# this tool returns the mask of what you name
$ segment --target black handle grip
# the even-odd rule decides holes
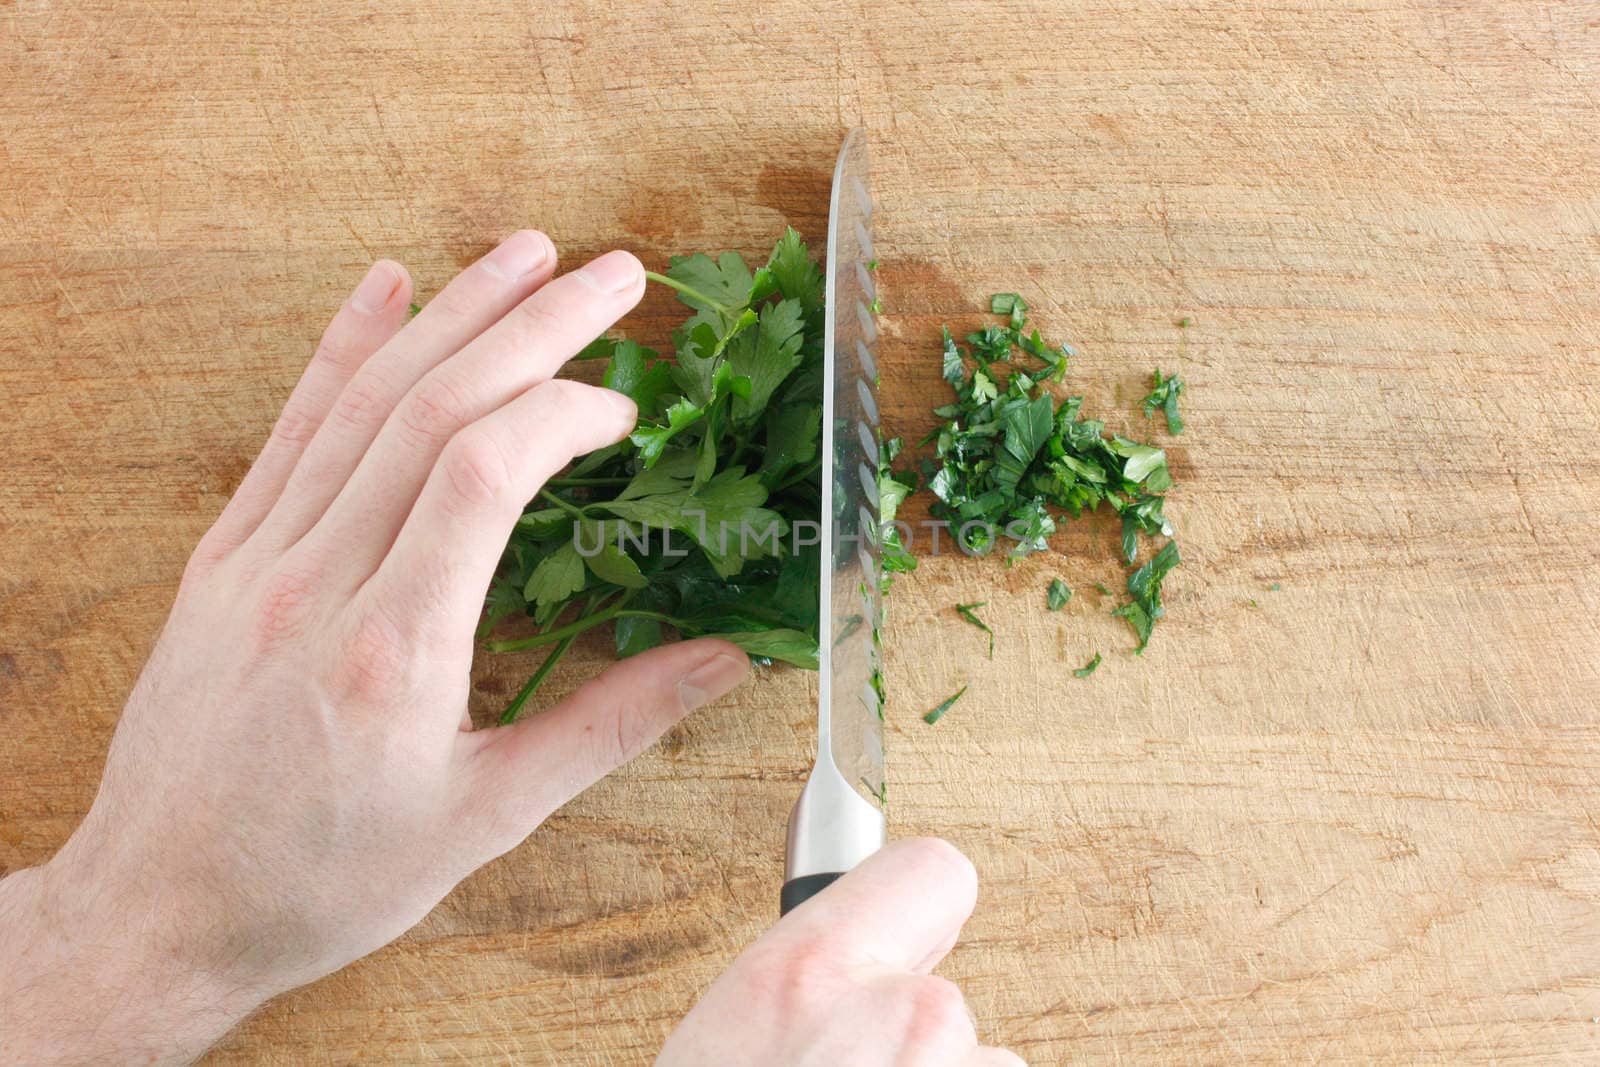
[[[804,902],[843,876],[843,872],[806,875],[785,882],[782,888],[780,903],[780,915],[785,915],[798,905]]]

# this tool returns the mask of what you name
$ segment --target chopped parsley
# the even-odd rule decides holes
[[[1181,435],[1185,427],[1178,407],[1178,401],[1184,390],[1184,383],[1176,373],[1165,378],[1159,368],[1153,372],[1153,390],[1143,399],[1143,406],[1146,417],[1150,417],[1158,408],[1164,411],[1168,432],[1173,435]]]
[[[987,555],[1005,543],[1008,562],[1045,549],[1059,522],[1107,507],[1121,519],[1121,558],[1130,568],[1138,565],[1142,543],[1165,538],[1165,547],[1128,579],[1144,592],[1117,612],[1130,619],[1142,650],[1160,613],[1159,582],[1177,561],[1173,527],[1164,513],[1165,493],[1174,484],[1163,449],[1107,431],[1105,424],[1084,414],[1082,396],[1058,397],[1050,386],[1063,380],[1074,351],[1068,344],[1050,344],[1028,324],[1028,303],[1017,293],[996,293],[990,298],[989,311],[1000,319],[965,335],[963,344],[945,327],[940,340],[940,369],[953,397],[933,411],[942,423],[923,440],[933,446],[933,456],[922,461],[921,484],[934,497],[928,511],[947,524],[959,549],[972,556]],[[1157,373],[1155,404],[1167,412],[1170,431],[1182,432],[1176,405],[1182,381]],[[1058,606],[1051,591],[1046,606],[1059,611]]]
[[[986,606],[987,602],[977,602],[969,604],[956,604],[955,609],[962,618],[988,635],[988,657],[992,660],[995,639],[992,629],[977,616],[975,609]]]
[[[1177,542],[1168,542],[1155,556],[1129,576],[1127,586],[1132,601],[1117,608],[1112,614],[1125,618],[1139,640],[1135,652],[1141,654],[1148,643],[1155,622],[1165,614],[1161,599],[1161,586],[1165,577],[1180,561]]]
[[[931,710],[924,714],[923,719],[925,723],[931,725],[939,721],[945,714],[964,694],[968,690],[968,685],[963,685],[960,689]]]
[[[1050,583],[1047,590],[1047,608],[1051,611],[1061,611],[1072,598],[1072,591],[1065,581],[1059,578],[1055,578]]]

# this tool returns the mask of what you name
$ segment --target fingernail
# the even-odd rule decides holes
[[[748,669],[748,662],[746,658],[719,653],[684,676],[678,684],[681,705],[686,713],[695,709],[727,693],[744,677]]]
[[[515,233],[490,252],[481,262],[486,270],[506,280],[515,280],[545,265],[553,260],[555,253],[553,244],[547,236],[537,231],[526,230]]]
[[[577,272],[578,277],[593,288],[611,294],[623,292],[634,286],[642,276],[642,266],[632,254],[620,250],[607,253],[590,262]]]
[[[382,310],[388,303],[399,286],[401,279],[391,267],[383,263],[378,263],[371,268],[353,292],[350,299],[351,305],[359,312],[370,315]]]

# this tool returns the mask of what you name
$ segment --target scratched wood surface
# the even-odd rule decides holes
[[[972,854],[984,879],[979,911],[944,969],[967,989],[985,1035],[1036,1062],[1594,1061],[1600,1052],[1600,596],[1597,592],[1600,267],[1600,7],[1582,3],[1140,3],[489,4],[139,5],[0,0],[0,870],[46,859],[89,805],[115,716],[170,602],[185,556],[244,472],[326,318],[372,257],[401,258],[429,293],[507,230],[532,223],[552,232],[568,261],[619,244],[658,264],[678,250],[765,248],[786,221],[820,237],[829,167],[842,129],[862,122],[874,141],[885,293],[884,403],[892,427],[919,437],[942,390],[933,345],[939,323],[967,326],[991,290],[1022,290],[1045,330],[1080,347],[1071,386],[1113,428],[1153,433],[1136,408],[1152,366],[1182,369],[1190,429],[1171,449],[1185,563],[1169,583],[1170,614],[1142,659],[1093,582],[1118,582],[1109,523],[1083,522],[1058,535],[1059,553],[1015,566],[932,555],[894,591],[889,632],[892,831],[944,833]],[[214,1052],[215,1062],[643,1062],[723,964],[773,920],[782,826],[807,761],[814,678],[776,670],[699,716],[465,884],[401,943],[263,1010]],[[501,702],[530,666],[518,659],[483,663],[474,684],[480,712]],[[992,663],[950,605],[985,599],[999,635]],[[660,342],[674,311],[656,294],[626,328]],[[566,690],[605,659],[598,642],[555,674]],[[1060,574],[1078,591],[1065,613],[1043,612],[1043,586]],[[935,728],[918,714],[969,681],[970,696]],[[1100,649],[1107,661],[1086,681],[1069,673]]]

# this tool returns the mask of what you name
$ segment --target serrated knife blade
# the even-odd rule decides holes
[[[826,256],[823,419],[821,449],[826,464],[822,476],[818,747],[813,769],[790,818],[781,911],[786,912],[825,887],[883,845],[886,831],[879,633],[880,622],[878,457],[879,451],[878,371],[876,361],[875,284],[872,274],[872,207],[865,131],[857,127],[844,138],[833,175]]]

